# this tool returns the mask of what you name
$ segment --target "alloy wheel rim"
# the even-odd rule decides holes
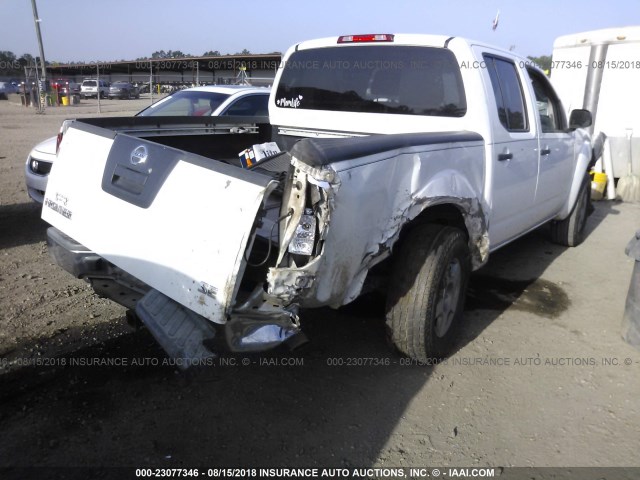
[[[458,259],[452,259],[447,267],[441,283],[440,293],[436,309],[435,333],[437,337],[444,337],[450,328],[456,313],[461,290],[462,269]]]

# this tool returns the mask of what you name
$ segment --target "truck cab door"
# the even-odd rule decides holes
[[[538,174],[538,142],[529,117],[525,93],[523,73],[511,59],[485,52],[482,55],[485,67],[481,73],[486,84],[492,87],[494,102],[491,106],[491,92],[487,92],[489,100],[489,117],[491,122],[493,143],[488,149],[490,167],[492,174],[492,202],[489,232],[492,249],[500,246],[535,226],[534,203]]]
[[[527,73],[529,77],[531,89],[536,102],[534,116],[539,134],[539,175],[535,198],[535,209],[538,222],[542,222],[555,216],[564,204],[568,196],[574,169],[573,137],[567,130],[567,123],[565,114],[557,95],[546,77],[540,72],[532,68],[528,68]]]

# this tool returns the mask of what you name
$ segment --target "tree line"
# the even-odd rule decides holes
[[[185,53],[179,50],[170,50],[166,51],[162,50],[152,52],[151,57],[141,57],[136,59],[136,61],[154,59],[165,59],[188,58],[192,58],[197,56],[189,53]],[[210,50],[205,52],[200,56],[222,56],[219,50]],[[242,51],[234,54],[235,55],[251,55],[251,51],[244,49]]]

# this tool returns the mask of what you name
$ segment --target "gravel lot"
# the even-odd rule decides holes
[[[544,227],[494,254],[488,265],[473,276],[460,344],[447,363],[434,366],[407,365],[386,346],[379,302],[362,302],[337,311],[325,309],[303,312],[303,325],[312,343],[295,354],[279,352],[252,357],[225,357],[214,366],[185,375],[177,373],[145,330],[132,330],[126,323],[122,308],[93,294],[89,287],[51,263],[44,240],[46,225],[39,217],[39,207],[27,197],[22,170],[27,154],[36,143],[56,133],[63,118],[98,115],[96,100],[69,107],[48,108],[44,116],[8,101],[0,101],[0,432],[0,467],[51,466],[110,466],[180,468],[207,467],[313,467],[484,466],[639,466],[640,439],[640,353],[623,342],[619,332],[633,261],[624,255],[624,247],[640,224],[640,204],[599,202],[588,223],[589,237],[580,248],[568,249],[551,244]],[[102,101],[103,115],[131,115],[150,102],[144,99],[128,101]],[[25,472],[5,470],[6,478],[25,478]],[[120,366],[99,365],[107,358],[119,359]]]

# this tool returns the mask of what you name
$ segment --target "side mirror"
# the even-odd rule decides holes
[[[571,111],[569,122],[569,128],[572,129],[580,128],[584,128],[588,127],[592,125],[592,116],[590,111],[583,109],[576,109]]]

